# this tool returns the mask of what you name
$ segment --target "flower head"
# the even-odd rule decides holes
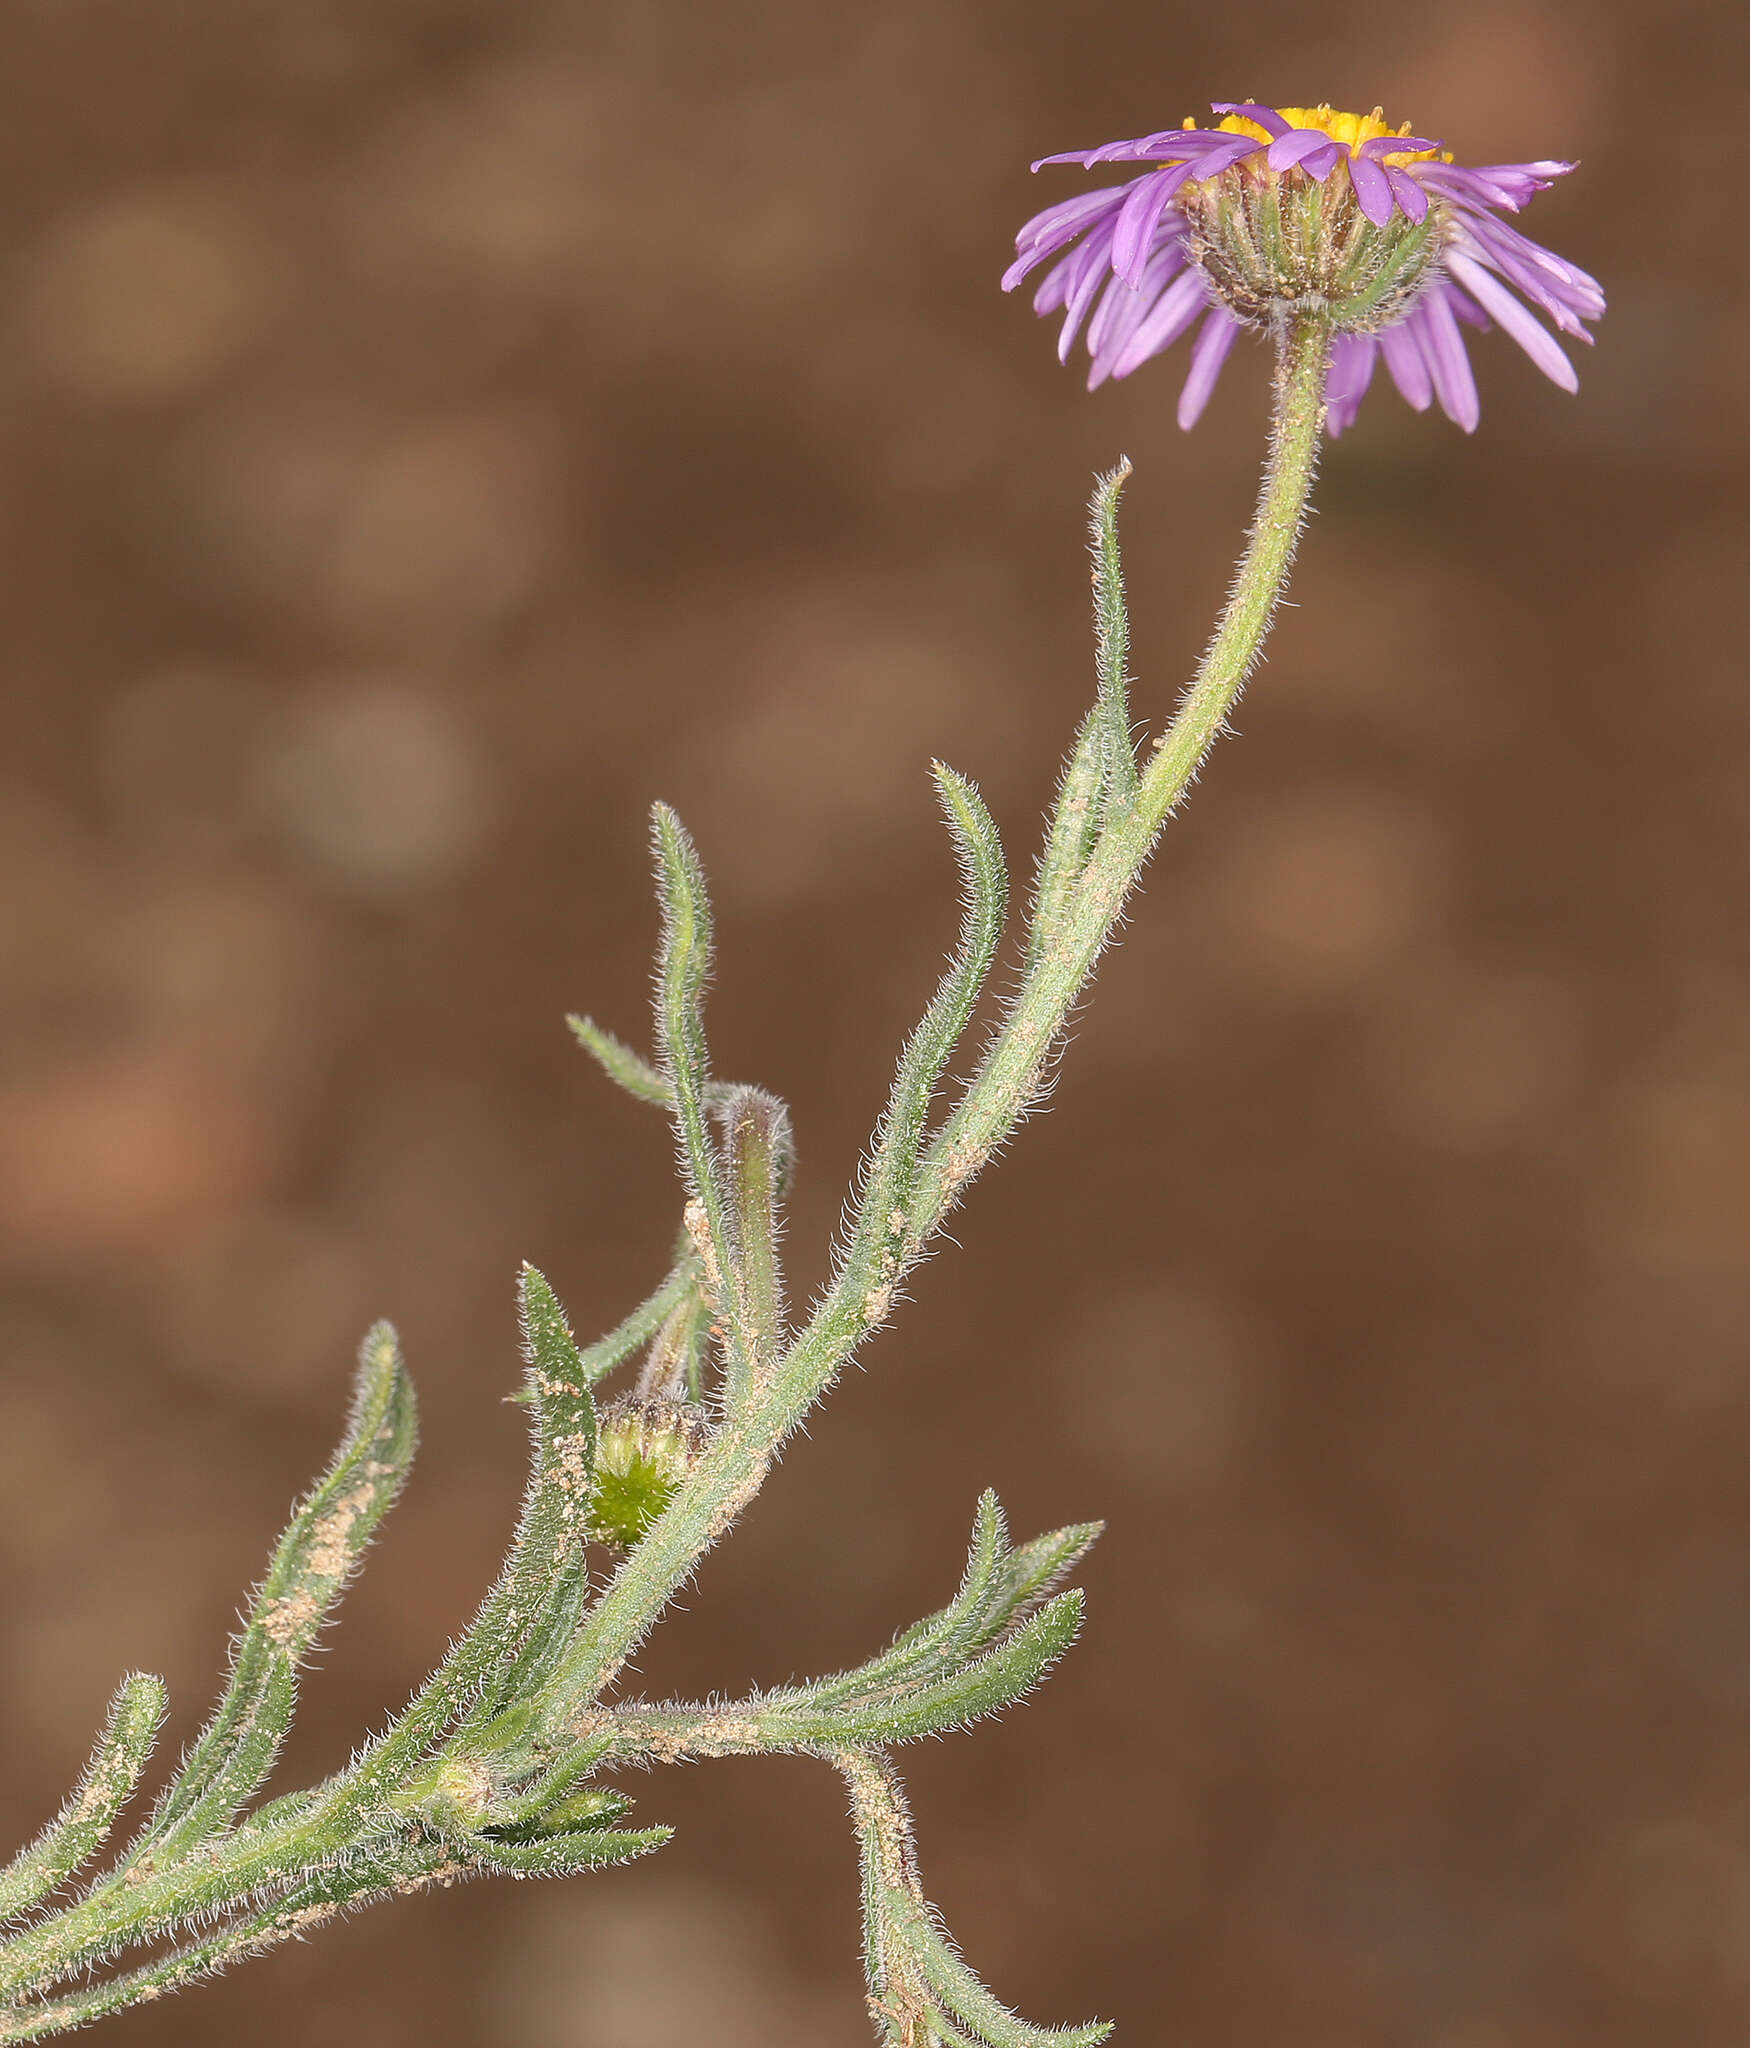
[[[1602,289],[1589,275],[1519,233],[1502,219],[1574,166],[1554,161],[1462,168],[1433,140],[1390,128],[1381,115],[1215,102],[1216,127],[1194,125],[1042,159],[1037,164],[1143,164],[1144,174],[1049,207],[1024,226],[1002,288],[1010,291],[1040,264],[1057,257],[1034,295],[1036,313],[1065,313],[1058,355],[1065,361],[1085,322],[1091,387],[1127,375],[1200,323],[1177,413],[1182,427],[1195,424],[1242,326],[1271,330],[1315,311],[1336,333],[1326,394],[1331,432],[1350,425],[1381,357],[1402,396],[1419,411],[1434,401],[1468,432],[1480,411],[1461,327],[1501,327],[1554,383],[1576,390],[1574,367],[1532,308],[1565,334],[1591,342],[1583,324],[1604,312]]]
[[[646,1398],[626,1397],[610,1403],[601,1411],[590,1508],[589,1534],[596,1541],[621,1550],[633,1549],[666,1508],[709,1442],[704,1409],[658,1396]]]

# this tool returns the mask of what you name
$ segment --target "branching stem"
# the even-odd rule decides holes
[[[1034,1099],[1066,1022],[1167,820],[1190,787],[1257,661],[1282,594],[1307,509],[1322,431],[1330,336],[1324,324],[1309,319],[1280,337],[1272,440],[1255,517],[1226,609],[1197,675],[1130,797],[1110,803],[1084,870],[1065,900],[1055,929],[1040,934],[1035,960],[958,1105],[920,1159],[905,1217],[900,1268],[915,1262],[971,1179],[1012,1132]],[[742,1413],[738,1427],[718,1439],[596,1604],[558,1675],[549,1713],[554,1734],[599,1698],[708,1550],[758,1491],[781,1444],[826,1390],[873,1325],[870,1299],[889,1300],[896,1273],[847,1265],[838,1273],[807,1324]],[[1128,469],[1115,476],[1104,495],[1106,531],[1115,528],[1117,487]]]
[[[686,1232],[668,1280],[612,1334],[583,1352],[541,1275],[522,1275],[535,1469],[506,1567],[471,1625],[405,1711],[328,1782],[246,1814],[284,1741],[302,1661],[412,1457],[413,1398],[386,1325],[367,1340],[352,1423],[329,1472],[297,1510],[239,1636],[228,1692],[190,1756],[117,1866],[0,1945],[0,2043],[40,2039],[177,1986],[366,1899],[476,1872],[547,1874],[598,1868],[660,1847],[667,1830],[616,1828],[627,1800],[583,1785],[603,1763],[787,1750],[827,1757],[845,1775],[863,1848],[872,2016],[894,2048],[1091,2048],[1106,2029],[1038,2030],[1007,2012],[961,1962],[921,1895],[902,1794],[885,1746],[959,1726],[1018,1700],[1074,1639],[1081,1595],[1051,1588],[1097,1532],[1079,1525],[1010,1549],[994,1497],[981,1501],[967,1573],[953,1601],[858,1670],[716,1708],[603,1703],[639,1643],[762,1484],[781,1447],[876,1327],[968,1184],[1037,1100],[1066,1023],[1171,813],[1188,791],[1259,655],[1289,571],[1314,475],[1331,338],[1322,320],[1298,319],[1280,334],[1274,427],[1256,518],[1218,631],[1173,720],[1141,764],[1132,742],[1116,515],[1127,463],[1102,481],[1093,506],[1099,692],[1076,740],[1041,857],[1019,984],[957,1099],[938,1117],[937,1098],[1000,946],[1007,898],[1003,849],[977,790],[940,763],[935,778],[966,886],[957,950],[902,1058],[829,1283],[792,1337],[776,1251],[790,1152],[788,1116],[775,1097],[711,1080],[702,1009],[711,923],[702,867],[677,817],[659,806],[655,822],[665,923],[655,1068],[585,1019],[574,1028],[613,1079],[673,1114],[689,1199]],[[591,1605],[585,1557],[599,1441],[591,1385],[648,1343],[643,1394],[711,1397],[702,1377],[710,1340],[720,1354],[719,1427]],[[143,1773],[163,1702],[155,1680],[126,1684],[84,1780],[56,1822],[0,1877],[0,1913],[24,1917],[91,1859]],[[161,1939],[171,1947],[128,1970],[119,1959]]]

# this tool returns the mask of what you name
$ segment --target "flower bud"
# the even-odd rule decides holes
[[[608,1404],[600,1414],[589,1532],[592,1540],[621,1550],[634,1547],[668,1506],[678,1488],[699,1459],[709,1439],[705,1409],[657,1397],[641,1399],[626,1397]]]
[[[444,1755],[435,1760],[409,1788],[407,1798],[413,1809],[439,1828],[470,1832],[486,1818],[494,1792],[491,1774],[483,1761],[467,1755]]]

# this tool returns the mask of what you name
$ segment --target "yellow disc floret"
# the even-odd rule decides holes
[[[1367,115],[1338,111],[1326,104],[1314,108],[1280,107],[1275,110],[1291,129],[1312,129],[1326,134],[1353,154],[1367,142],[1394,135],[1409,136],[1412,131],[1408,121],[1394,130],[1385,120],[1379,106]],[[1247,135],[1266,143],[1272,139],[1262,126],[1245,116],[1228,115],[1218,124],[1221,131]],[[1441,151],[1420,149],[1386,153],[1378,160],[1389,165],[1402,166],[1413,162],[1439,160]],[[1186,127],[1197,125],[1187,117]]]

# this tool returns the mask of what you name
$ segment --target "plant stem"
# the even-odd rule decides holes
[[[1048,943],[1042,946],[964,1098],[923,1160],[906,1218],[907,1263],[916,1258],[972,1176],[1008,1136],[1036,1094],[1041,1071],[1171,812],[1188,791],[1258,657],[1284,588],[1310,495],[1323,426],[1331,334],[1324,320],[1307,316],[1279,335],[1272,437],[1257,509],[1226,609],[1196,677],[1129,800],[1117,802]],[[555,1737],[570,1731],[632,1654],[669,1600],[762,1484],[779,1445],[820,1397],[875,1321],[859,1285],[847,1287],[845,1274],[827,1293],[758,1396],[716,1441],[603,1593],[555,1678],[545,1725]]]
[[[1324,392],[1331,338],[1323,323],[1309,320],[1288,328],[1279,338],[1271,445],[1257,510],[1228,604],[1199,672],[1143,778],[1136,822],[1149,841],[1190,787],[1258,658],[1284,589],[1308,506],[1325,416]],[[1138,871],[1149,850],[1145,844],[1135,860]]]

